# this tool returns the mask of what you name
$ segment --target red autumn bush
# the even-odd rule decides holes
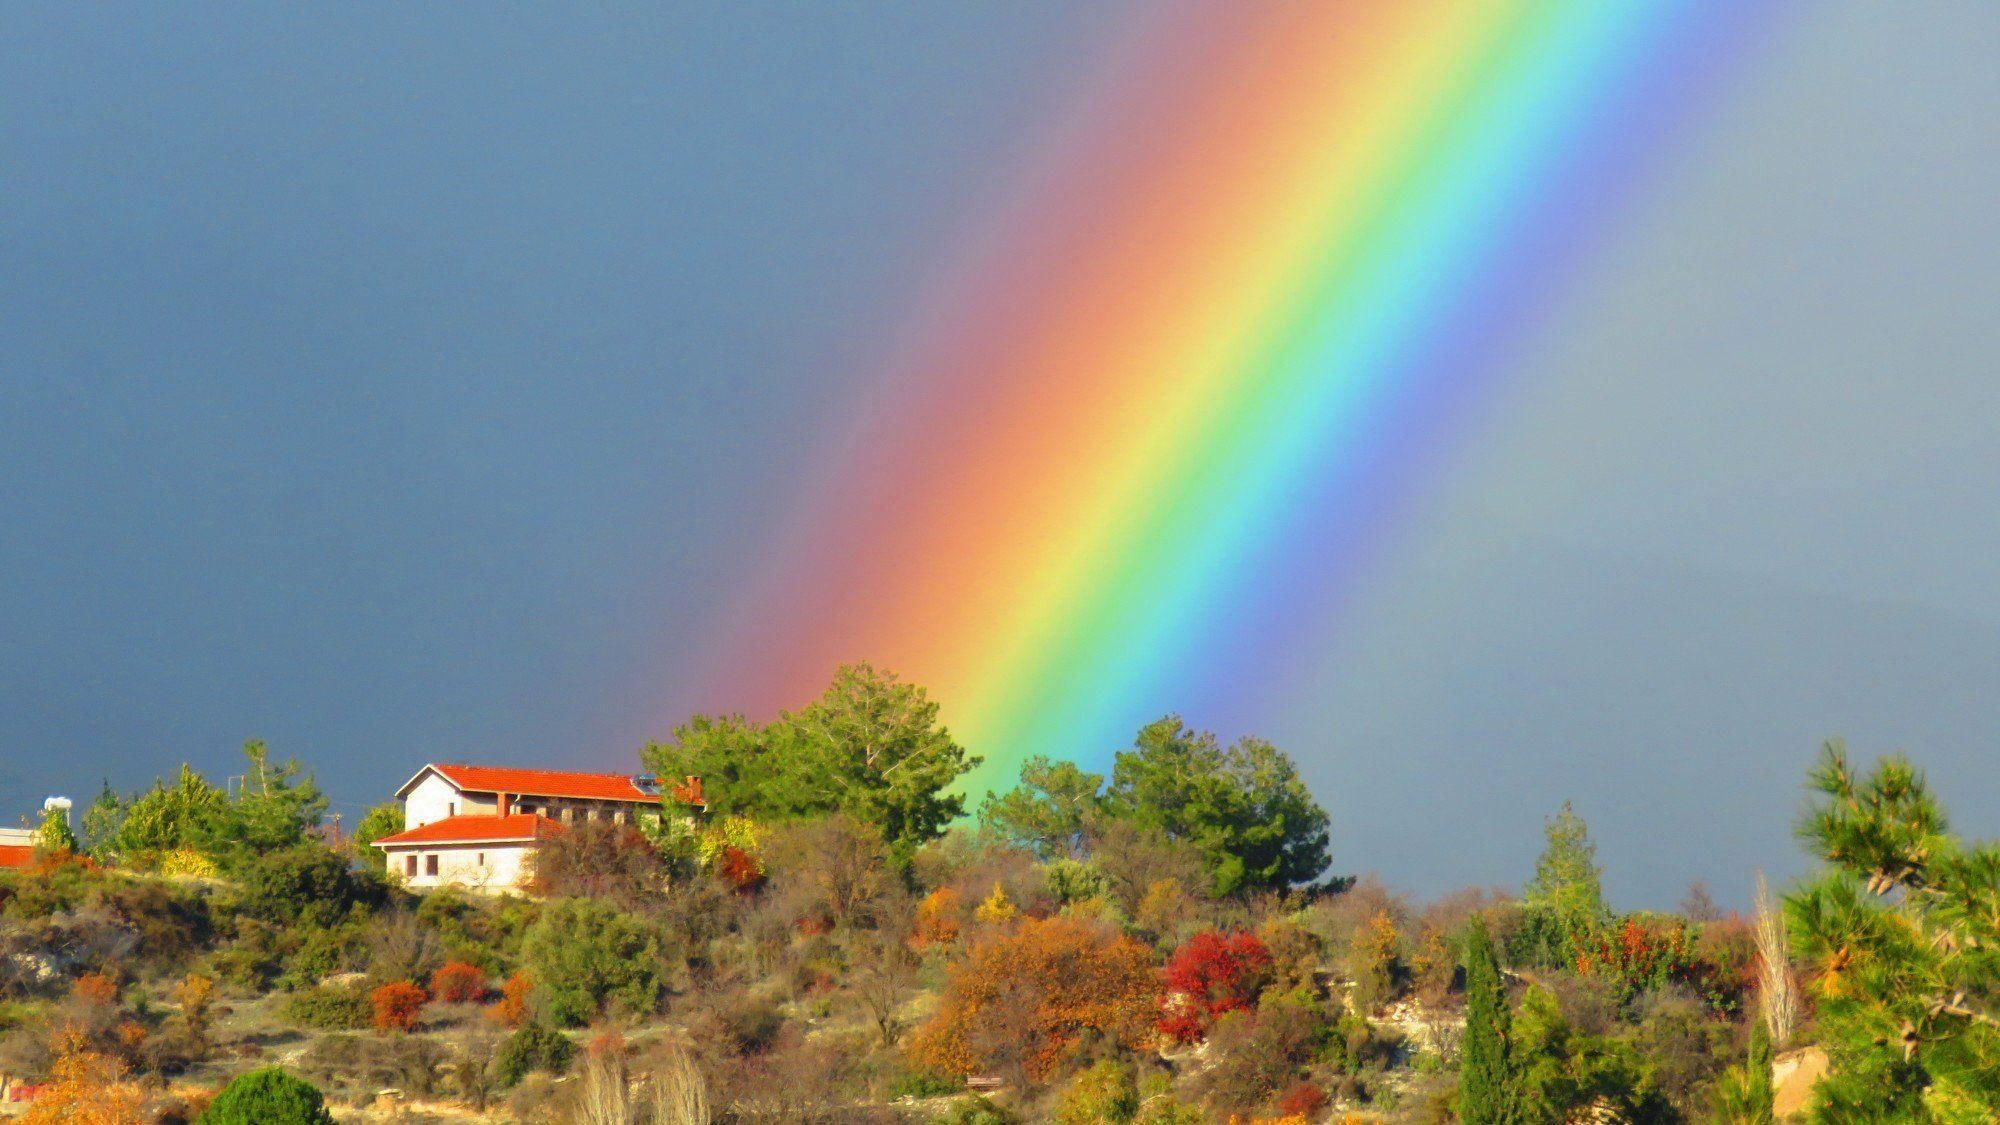
[[[456,1003],[476,1001],[483,998],[487,990],[486,974],[477,966],[463,961],[453,961],[445,964],[433,973],[430,983],[430,992],[435,999],[450,1003]]]
[[[430,997],[421,986],[406,981],[398,981],[380,986],[372,992],[373,1026],[380,1031],[410,1031],[416,1028],[421,1010]]]
[[[721,851],[716,868],[722,879],[738,892],[749,892],[760,886],[765,881],[765,871],[762,863],[758,858],[742,848],[726,845]]]
[[[1282,1118],[1316,1119],[1329,1103],[1329,1095],[1318,1086],[1310,1082],[1301,1081],[1288,1088],[1275,1103],[1273,1107],[1277,1115]]]
[[[1200,1040],[1213,1020],[1225,1012],[1251,1009],[1272,973],[1272,958],[1266,945],[1254,934],[1242,931],[1226,934],[1211,930],[1199,933],[1177,949],[1162,972],[1167,993],[1158,1025],[1161,1032],[1177,1042],[1190,1043]]]

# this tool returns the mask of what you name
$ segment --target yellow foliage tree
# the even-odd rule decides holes
[[[59,1035],[50,1079],[21,1119],[23,1125],[125,1125],[142,1119],[145,1096],[139,1085],[127,1079],[127,1069],[121,1061],[89,1049],[84,1035],[70,1030]]]
[[[992,892],[975,911],[975,920],[988,925],[998,925],[1013,921],[1018,915],[1018,910],[1006,895],[1003,887],[996,882]]]

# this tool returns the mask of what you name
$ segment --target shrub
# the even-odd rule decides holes
[[[1276,1114],[1282,1118],[1316,1119],[1329,1103],[1329,1095],[1317,1085],[1306,1081],[1300,1081],[1288,1089],[1278,1098],[1273,1107]]]
[[[495,1057],[494,1065],[495,1077],[502,1086],[513,1086],[531,1071],[539,1070],[559,1075],[566,1070],[575,1051],[574,1043],[560,1033],[538,1022],[529,1021],[506,1040]]]
[[[960,935],[961,895],[952,887],[940,887],[929,894],[917,904],[910,943],[913,948],[922,949],[938,945],[950,945],[956,943]]]
[[[260,856],[249,863],[241,879],[243,911],[275,925],[329,927],[345,919],[352,907],[370,897],[371,888],[352,872],[345,857],[321,845],[308,843]]]
[[[553,901],[527,935],[523,950],[538,987],[537,995],[549,1018],[564,1026],[578,1026],[590,1020],[608,1003],[615,1003],[635,1014],[651,1013],[664,986],[661,938],[648,924],[597,900],[572,898]]]
[[[411,1031],[416,1028],[422,1009],[429,997],[423,988],[411,982],[397,981],[382,985],[370,993],[373,1026],[380,1031]]]
[[[459,961],[452,961],[442,966],[431,975],[430,990],[432,995],[441,1002],[458,1003],[476,1001],[483,998],[487,990],[485,973],[478,966]]]
[[[201,1125],[332,1125],[334,1119],[325,1107],[321,1092],[308,1082],[287,1073],[280,1067],[267,1067],[239,1075],[222,1090],[198,1120]]]
[[[914,1062],[957,1075],[999,1069],[1021,1082],[1041,1082],[1079,1049],[1086,1037],[1136,1049],[1147,1043],[1160,992],[1150,950],[1127,936],[1071,918],[1029,919],[974,946],[967,958],[953,967],[936,1015],[920,1031],[909,1048]]]
[[[285,1004],[284,1018],[301,1026],[322,1030],[355,1030],[369,1026],[372,1018],[372,1006],[365,990],[358,987],[321,986],[292,994]]]
[[[1211,930],[1197,934],[1177,949],[1162,974],[1168,992],[1158,1029],[1181,1044],[1198,1041],[1216,1016],[1250,1008],[1271,976],[1272,956],[1260,938],[1246,931],[1226,934]]]
[[[528,1015],[528,999],[532,989],[532,980],[525,972],[517,971],[508,977],[503,986],[501,999],[490,1010],[490,1015],[498,1022],[510,1027],[520,1027]]]
[[[1055,1114],[1055,1121],[1061,1125],[1096,1125],[1101,1122],[1121,1123],[1130,1122],[1138,1113],[1140,1098],[1136,1080],[1131,1068],[1114,1060],[1102,1060],[1078,1073],[1064,1092]]]

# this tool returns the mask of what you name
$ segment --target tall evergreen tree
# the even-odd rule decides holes
[[[1602,890],[1601,873],[1587,825],[1567,800],[1545,826],[1546,845],[1538,860],[1535,876],[1524,889],[1522,922],[1509,946],[1515,962],[1545,968],[1574,968],[1579,948],[1610,918]]]
[[[1458,1117],[1469,1125],[1501,1125],[1515,1120],[1513,1068],[1510,1051],[1511,1014],[1493,945],[1483,919],[1475,914],[1466,931],[1464,958],[1467,1021],[1461,1059]]]

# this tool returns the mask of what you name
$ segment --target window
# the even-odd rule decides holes
[[[429,876],[436,876],[439,872],[439,857],[434,854],[424,856],[424,862],[425,874]]]
[[[448,805],[448,816],[457,816],[457,802],[450,802]]]
[[[476,865],[482,867],[486,866],[485,854],[482,852],[476,854]]]
[[[412,854],[406,857],[406,875],[414,877],[417,873],[418,867],[418,859],[416,855]]]

